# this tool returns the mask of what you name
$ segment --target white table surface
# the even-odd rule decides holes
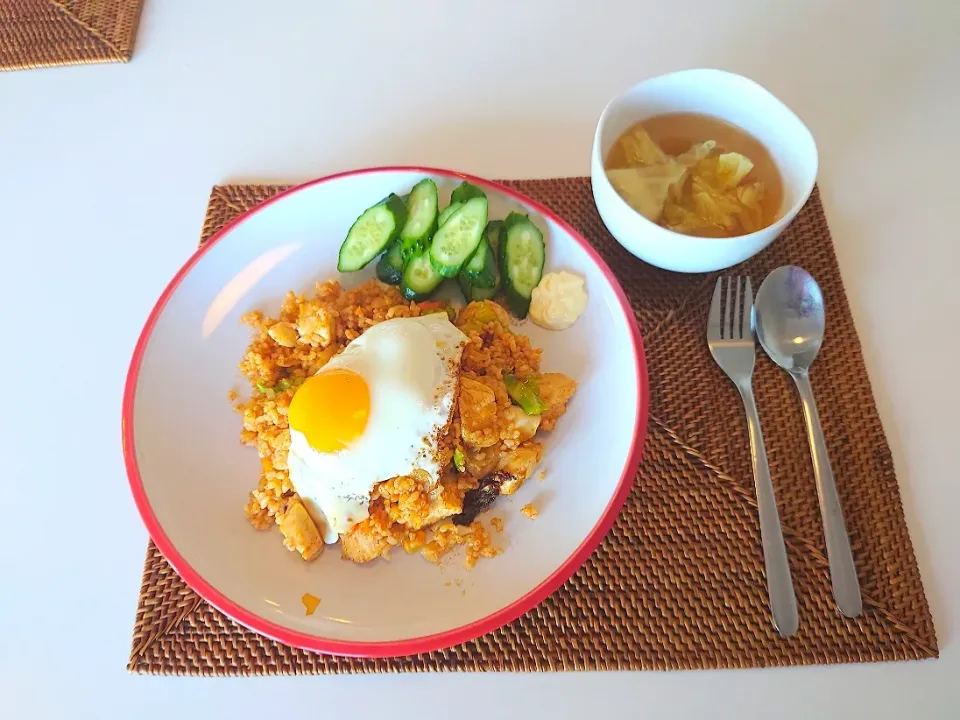
[[[283,707],[285,717],[330,717],[422,697],[426,707],[454,709],[458,718],[522,715],[545,717],[960,718],[960,652],[955,638],[960,607],[960,490],[956,459],[960,392],[955,359],[960,354],[958,268],[960,5],[956,2],[875,0],[858,11],[833,9],[855,3],[728,0],[569,2],[315,2],[147,0],[133,62],[0,74],[0,245],[5,272],[0,284],[2,492],[0,504],[0,717],[259,717]],[[159,292],[196,245],[210,186],[224,182],[301,180],[357,166],[406,162],[456,168],[492,178],[585,175],[595,121],[608,98],[644,77],[694,65],[720,67],[756,78],[807,121],[821,148],[821,191],[884,425],[896,460],[904,507],[937,628],[942,657],[937,661],[742,671],[580,674],[395,676],[241,679],[181,679],[128,676],[125,669],[146,538],[128,491],[121,459],[119,416],[123,380],[136,335]]]

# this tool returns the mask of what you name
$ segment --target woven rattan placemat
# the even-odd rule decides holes
[[[790,263],[805,266],[822,284],[829,320],[826,340],[813,372],[813,381],[862,585],[865,613],[856,621],[842,617],[832,603],[815,487],[798,401],[788,375],[758,356],[755,387],[799,604],[800,630],[794,637],[781,640],[770,623],[745,421],[737,392],[710,357],[705,341],[705,318],[716,275],[681,275],[658,270],[629,255],[608,235],[594,207],[588,178],[507,182],[558,212],[598,248],[628,293],[643,330],[652,395],[649,430],[640,471],[615,527],[590,559],[563,587],[531,612],[494,633],[444,651],[397,659],[370,660],[325,656],[283,646],[243,628],[206,604],[178,577],[151,542],[148,548],[128,669],[140,673],[208,675],[476,670],[673,669],[792,665],[918,659],[938,656],[936,637],[901,506],[893,464],[875,406],[820,200],[816,192],[786,233],[768,249],[737,269],[759,281],[771,268]],[[204,241],[233,217],[280,191],[280,186],[215,186],[203,230]]]
[[[131,58],[143,0],[0,0],[0,70],[16,70],[42,67],[109,62],[126,62]]]

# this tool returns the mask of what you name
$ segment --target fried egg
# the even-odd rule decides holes
[[[370,328],[299,387],[290,404],[289,417],[291,440],[288,461],[291,483],[329,544],[367,517],[371,491],[380,482],[422,468],[436,484],[442,470],[436,458],[439,435],[449,422],[455,398],[460,359],[467,337],[450,322],[446,314],[440,313],[421,317],[389,319]]]

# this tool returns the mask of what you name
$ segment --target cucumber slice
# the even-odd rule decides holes
[[[437,227],[438,207],[438,194],[436,184],[431,179],[423,179],[412,188],[407,204],[407,217],[400,234],[401,242],[401,254],[404,258],[410,255],[418,248],[426,248]]]
[[[428,249],[413,255],[404,262],[401,285],[401,293],[408,299],[418,301],[422,300],[438,287],[444,277],[432,266]]]
[[[380,258],[376,267],[376,275],[380,281],[393,285],[399,285],[402,279],[403,262],[401,254],[401,240],[398,239],[391,244],[388,249]]]
[[[503,223],[499,220],[493,220],[488,223],[483,240],[475,253],[457,276],[458,283],[466,303],[491,299],[495,297],[501,286],[501,280],[500,265],[496,249],[499,245],[501,228]],[[485,245],[489,245],[494,264],[494,283],[492,287],[485,287],[475,283],[470,279],[470,274],[467,272]]]
[[[508,307],[518,318],[524,318],[527,314],[533,289],[539,284],[545,262],[545,248],[542,234],[527,216],[511,212],[505,220],[501,230],[501,275]]]
[[[466,202],[449,216],[445,224],[441,226],[433,238],[429,251],[430,260],[441,275],[445,277],[455,277],[463,265],[476,250],[482,238],[487,222],[488,203],[486,197],[476,197]]]
[[[486,235],[481,241],[476,250],[461,270],[460,275],[464,275],[474,287],[485,288],[495,288],[498,280],[497,259]]]
[[[484,191],[468,182],[464,181],[454,190],[451,196],[451,205],[455,203],[464,203],[471,199],[479,197],[486,198]]]
[[[439,214],[438,221],[438,225],[441,226],[445,224],[445,223],[454,212],[462,206],[462,203],[451,203]]]
[[[493,299],[498,291],[499,287],[489,288],[482,288],[473,286],[468,278],[462,273],[457,276],[457,281],[465,301],[467,303]]]
[[[397,195],[392,194],[380,202],[364,211],[351,227],[339,251],[338,270],[342,272],[351,272],[360,270],[385,249],[399,234],[405,222],[407,213],[405,204]]]
[[[494,288],[487,289],[483,288],[473,287],[471,290],[471,302],[477,302],[485,300],[492,300],[495,296],[498,289]]]

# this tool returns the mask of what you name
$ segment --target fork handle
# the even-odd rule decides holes
[[[862,598],[854,561],[823,433],[811,385],[807,373],[797,371],[791,373],[800,394],[810,447],[823,526],[834,599],[842,614],[848,617],[858,617],[862,612]]]
[[[798,613],[796,599],[766,454],[760,422],[751,386],[738,387],[745,406],[756,491],[769,601],[776,629],[783,638],[792,635],[798,630]]]

